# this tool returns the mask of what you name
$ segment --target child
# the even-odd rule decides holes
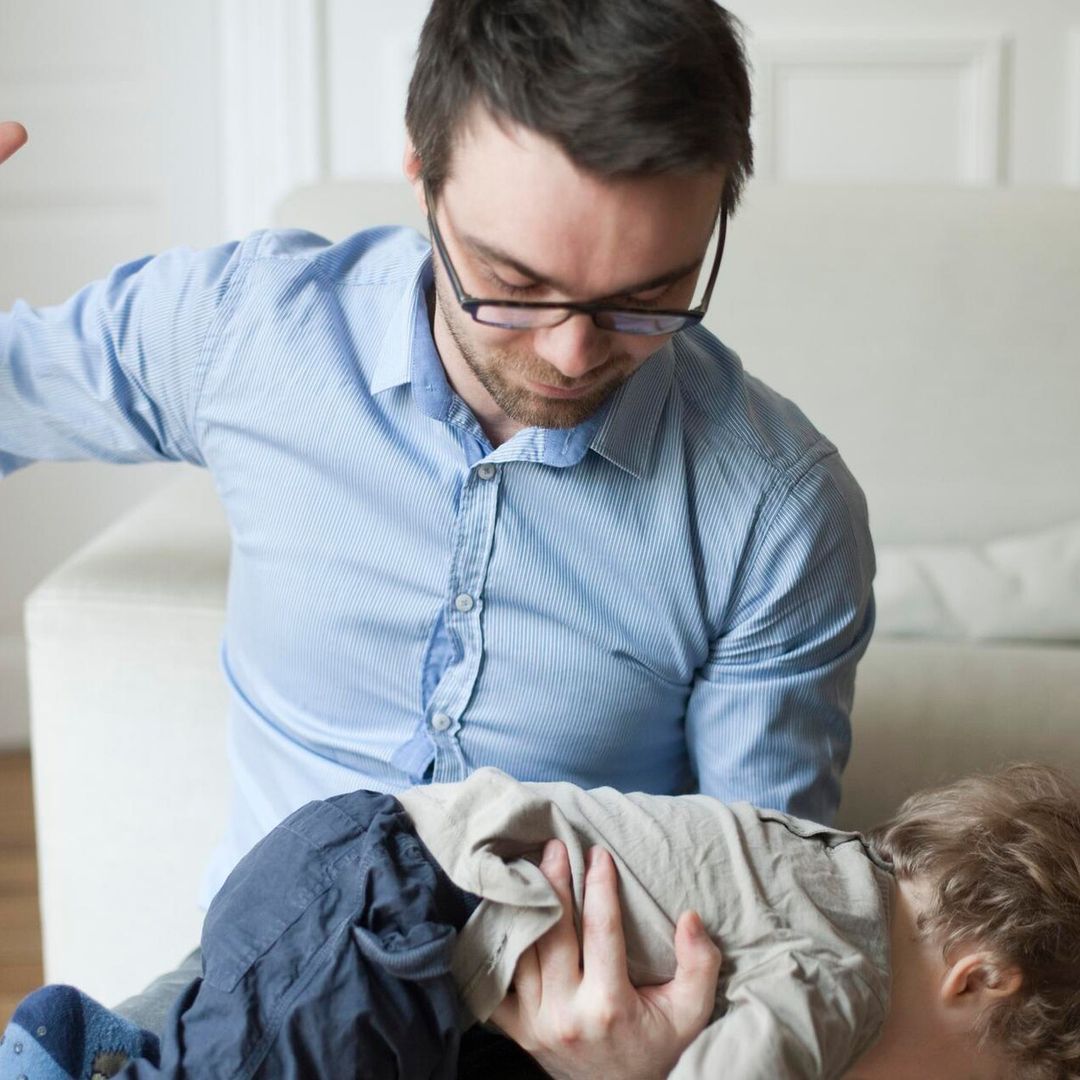
[[[273,831],[237,867],[209,910],[203,934],[203,972],[175,1002],[159,1057],[151,1037],[69,988],[45,987],[20,1004],[0,1050],[0,1073],[39,1078],[114,1074],[128,1054],[125,1076],[453,1076],[459,1033],[474,1021],[485,1021],[509,991],[519,957],[560,918],[561,904],[536,862],[550,836],[566,844],[579,906],[586,852],[594,844],[609,849],[618,868],[630,974],[635,986],[666,982],[674,972],[672,928],[679,913],[693,907],[725,954],[712,1021],[684,1051],[670,1076],[697,1077],[972,1078],[1034,1080],[1080,1077],[1080,790],[1048,767],[1014,766],[994,776],[973,778],[910,797],[893,819],[863,838],[772,812],[697,796],[664,797],[580,789],[567,784],[522,784],[493,769],[480,770],[463,783],[416,788],[393,797],[360,792],[306,806]]]

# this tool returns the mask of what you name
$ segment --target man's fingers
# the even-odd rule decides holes
[[[677,923],[675,935],[676,971],[674,978],[664,986],[646,988],[641,993],[658,1004],[665,1003],[673,1027],[687,1036],[696,1035],[705,1025],[715,1006],[716,989],[723,960],[721,949],[710,939],[697,912],[683,912]]]
[[[28,136],[25,128],[17,122],[0,122],[0,164],[13,154],[26,143]]]
[[[529,947],[518,959],[510,990],[492,1013],[490,1019],[509,1037],[523,1045],[531,1028],[532,1020],[537,1013],[542,995],[542,979],[535,947]]]
[[[540,868],[556,892],[562,905],[562,914],[558,922],[537,941],[536,949],[545,991],[563,995],[572,994],[581,982],[580,966],[581,951],[573,916],[573,898],[569,857],[565,846],[562,842],[552,839],[545,846]]]
[[[594,847],[589,854],[589,865],[585,881],[582,921],[582,947],[585,981],[602,989],[609,995],[619,993],[629,987],[626,950],[618,891],[617,869],[611,856],[605,849]]]
[[[516,1042],[521,1043],[526,1034],[522,1018],[523,1009],[516,993],[511,990],[496,1007],[489,1017],[490,1022],[494,1023],[503,1033]]]
[[[535,946],[529,948],[519,957],[512,983],[512,991],[517,1001],[520,1010],[534,1014],[539,1008],[542,998],[543,980]]]
[[[547,992],[556,1002],[571,1000],[580,982],[580,948],[574,925],[570,866],[566,847],[552,838],[545,846],[540,868],[560,899],[562,911],[558,922],[520,956],[516,966],[511,990],[495,1009],[490,1018],[501,1030],[521,1046],[528,1047]]]

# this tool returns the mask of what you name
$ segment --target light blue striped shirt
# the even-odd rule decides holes
[[[431,282],[430,246],[411,230],[379,228],[335,244],[301,231],[270,231],[200,253],[178,250],[120,267],[61,306],[35,309],[21,302],[0,318],[0,475],[35,459],[184,460],[208,467],[228,514],[233,546],[222,660],[230,690],[229,745],[234,783],[232,819],[205,881],[205,903],[243,853],[287,813],[308,800],[359,787],[392,791],[415,782],[457,780],[488,764],[526,780],[562,780],[658,793],[698,790],[827,821],[835,810],[849,745],[854,669],[871,633],[873,558],[863,497],[834,449],[793,405],[744,373],[737,357],[701,327],[682,333],[654,354],[592,419],[570,430],[525,429],[495,450],[446,379],[432,340],[425,296]]]

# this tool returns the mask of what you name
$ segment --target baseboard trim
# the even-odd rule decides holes
[[[25,641],[22,635],[16,634],[0,635],[0,751],[25,750],[29,745],[29,710],[27,676],[27,655]]]

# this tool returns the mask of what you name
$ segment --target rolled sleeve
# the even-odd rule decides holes
[[[836,959],[810,947],[801,949],[778,947],[768,961],[745,973],[735,973],[727,992],[728,1013],[706,1027],[681,1056],[668,1080],[699,1080],[724,1076],[746,1080],[775,1080],[782,1077],[841,1077],[879,1035],[887,1009],[876,987],[865,981],[858,972],[867,965],[858,954]]]
[[[184,248],[118,266],[104,279],[86,286],[62,305],[38,308],[18,300],[9,313],[0,313],[0,476],[35,460],[97,459],[112,462],[182,460],[201,465],[194,415],[208,339],[223,308],[243,244],[233,243],[197,252]]]

